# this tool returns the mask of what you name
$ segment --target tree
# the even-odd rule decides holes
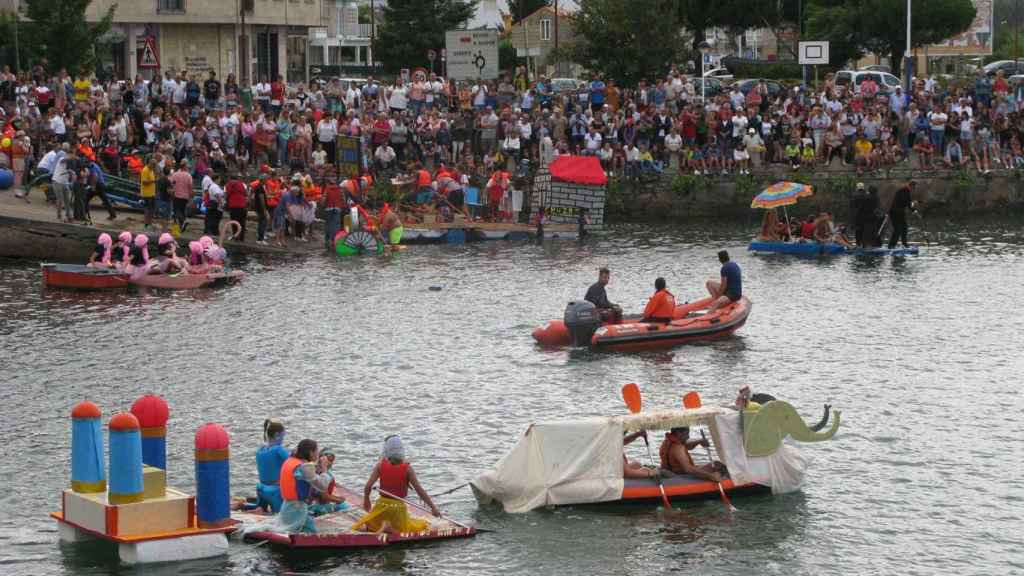
[[[446,31],[460,28],[475,15],[477,0],[389,0],[383,10],[383,23],[379,25],[376,49],[381,61],[386,69],[393,72],[405,67],[428,66],[427,50],[443,48]]]
[[[109,30],[117,4],[111,6],[99,22],[93,23],[86,22],[85,13],[92,0],[26,0],[26,18],[32,22],[24,24],[30,33],[20,36],[28,39],[38,52],[46,55],[53,71],[65,68],[71,73],[90,70],[95,58],[94,48],[99,38]]]
[[[889,57],[894,66],[898,65],[906,48],[906,0],[860,0],[856,3],[843,0],[813,0],[808,7],[805,38],[830,40],[831,59],[840,62],[858,57],[866,51]],[[912,0],[911,48],[937,43],[968,30],[975,17],[976,10],[971,0]]]
[[[672,63],[677,62],[688,42],[677,23],[674,0],[654,0],[644,5],[644,9],[638,9],[634,0],[579,0],[579,10],[571,16],[575,29],[575,40],[572,46],[573,60],[592,70],[599,72],[621,84],[632,85],[643,79],[653,80],[664,75]]]
[[[517,23],[523,18],[532,14],[542,7],[551,6],[554,0],[507,0],[509,17],[511,16],[513,23]]]
[[[675,8],[676,22],[692,33],[692,48],[695,52],[698,46],[704,39],[708,30],[718,27],[739,31],[770,25],[778,21],[780,12],[776,7],[781,3],[775,1],[757,0],[675,0]]]

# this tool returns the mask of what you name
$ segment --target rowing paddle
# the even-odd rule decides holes
[[[634,383],[628,383],[623,386],[621,391],[624,402],[631,413],[636,414],[640,413],[642,404],[642,398],[638,386]],[[665,509],[670,510],[671,506],[663,485],[660,470],[658,470],[657,478],[660,491]],[[658,465],[654,462],[647,437],[644,434],[644,440],[650,460],[657,470]]]
[[[699,395],[696,391],[692,391],[683,396],[683,406],[687,409],[696,409],[702,407],[702,402]],[[721,482],[718,482],[717,485],[722,501],[728,508],[732,512],[738,511],[732,504],[725,492]],[[713,464],[714,460],[711,454],[709,445],[705,447],[708,453],[709,460]],[[703,429],[700,429],[702,440],[707,440]]]

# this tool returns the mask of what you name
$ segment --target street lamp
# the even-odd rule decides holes
[[[705,69],[706,56],[712,47],[705,39],[699,43],[697,47],[701,55],[701,99],[702,105],[705,101],[706,84]]]

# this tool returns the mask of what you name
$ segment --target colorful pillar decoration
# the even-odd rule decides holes
[[[140,426],[138,419],[130,413],[122,412],[114,415],[108,424],[110,449],[109,463],[110,471],[108,498],[109,504],[124,504],[143,501],[144,491]]]
[[[74,492],[81,493],[101,493],[106,491],[107,485],[105,474],[104,448],[101,425],[101,411],[97,405],[88,401],[84,401],[74,407],[71,413],[72,419],[72,441],[71,445],[72,455],[71,485]]]
[[[167,402],[163,398],[153,395],[143,395],[132,405],[131,412],[138,420],[141,426],[142,462],[146,465],[161,469],[166,471],[166,425],[169,414]]]
[[[230,513],[229,436],[221,425],[209,423],[202,426],[195,435],[195,448],[196,492],[198,524],[199,528],[212,528],[221,527],[231,523]]]

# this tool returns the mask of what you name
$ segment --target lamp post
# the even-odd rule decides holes
[[[705,66],[706,60],[706,56],[711,47],[711,46],[705,39],[700,42],[697,47],[701,55],[701,103],[705,103],[706,87]]]
[[[904,82],[904,94],[908,97],[912,94],[914,65],[911,43],[911,0],[907,0],[906,41],[906,45],[904,57],[905,61]]]

